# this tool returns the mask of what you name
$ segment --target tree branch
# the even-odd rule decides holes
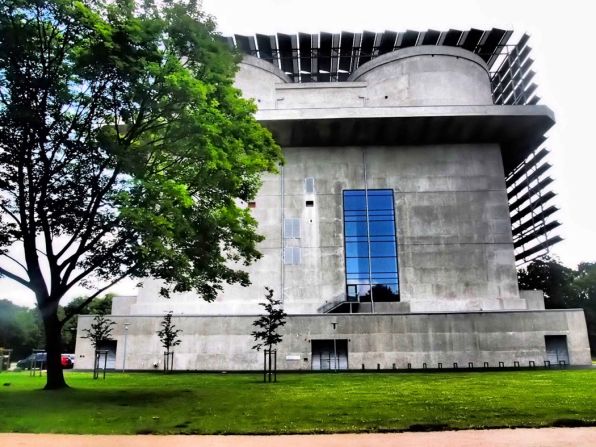
[[[74,269],[69,268],[62,278],[62,282],[64,287],[64,293],[78,282],[87,276],[96,269],[101,266],[103,262],[115,253],[117,249],[127,242],[127,240],[123,239],[116,243],[105,253],[101,256],[89,267],[81,273],[74,278],[71,282],[67,283],[68,280]],[[70,265],[76,265],[76,262],[74,262]]]
[[[9,255],[5,253],[1,253],[0,256],[3,256],[11,260],[21,267],[27,274],[28,272],[26,266],[24,265],[16,259]]]
[[[31,289],[32,285],[30,282],[11,272],[1,267],[0,268],[0,276],[5,276],[13,280],[30,289]]]
[[[117,283],[126,277],[132,269],[130,269],[118,277],[110,283],[104,287],[98,290],[92,295],[85,300],[82,304],[78,306],[73,310],[66,313],[64,319],[60,320],[60,324],[63,325],[75,315],[77,314],[85,307],[94,299],[103,292]]]
[[[15,221],[19,226],[20,228],[21,223],[19,219],[17,218],[15,214],[10,211],[6,206],[2,205],[0,205],[0,209],[1,209]]]

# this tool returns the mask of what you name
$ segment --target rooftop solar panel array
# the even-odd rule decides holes
[[[490,70],[495,104],[515,105],[520,104],[535,104],[540,100],[534,93],[537,87],[531,80],[534,74],[530,68],[533,62],[529,56],[531,49],[527,44],[530,37],[524,34],[516,44],[510,42],[513,31],[499,29],[483,30],[473,28],[466,31],[457,30],[439,31],[430,29],[422,32],[410,30],[404,32],[386,31],[379,33],[365,31],[361,33],[343,32],[334,34],[323,32],[318,34],[300,33],[296,35],[281,34],[269,35],[258,34],[254,36],[236,35],[226,38],[229,45],[244,53],[258,57],[274,64],[283,71],[295,82],[329,82],[344,81],[361,65],[383,54],[404,48],[420,45],[440,45],[461,47],[477,54],[486,62]]]
[[[300,33],[296,35],[285,34],[248,36],[235,34],[234,38],[226,38],[230,45],[245,53],[253,55],[276,64],[296,82],[321,81],[337,81],[345,78],[344,74],[353,72],[361,65],[378,56],[402,48],[419,45],[439,45],[458,46],[476,53],[491,65],[503,48],[507,45],[512,32],[494,28],[486,31],[475,29],[464,31],[450,29],[446,31],[428,30],[423,32],[408,30],[404,32],[387,31],[379,33],[365,31],[361,33],[343,32],[336,34],[322,32],[318,34]],[[313,58],[318,59],[318,66],[313,66],[312,62]]]

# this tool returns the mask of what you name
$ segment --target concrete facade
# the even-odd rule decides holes
[[[286,163],[279,175],[266,175],[256,200],[250,206],[265,239],[260,246],[263,258],[248,268],[252,285],[246,288],[228,285],[214,303],[207,303],[192,294],[180,294],[167,301],[158,296],[159,281],[147,278],[137,297],[116,297],[113,309],[115,321],[129,320],[127,365],[133,369],[152,369],[161,352],[155,333],[163,313],[173,311],[185,336],[176,358],[178,369],[242,370],[261,368],[261,356],[250,350],[251,323],[260,309],[265,287],[273,288],[290,316],[284,341],[279,347],[282,369],[312,369],[311,340],[347,338],[349,369],[414,365],[461,362],[542,363],[546,358],[545,335],[566,335],[570,363],[587,364],[591,361],[582,311],[545,311],[541,293],[519,292],[518,287],[503,161],[516,158],[520,148],[538,140],[554,122],[552,112],[544,106],[493,106],[488,68],[480,57],[458,47],[420,46],[388,53],[360,66],[346,82],[293,84],[286,74],[268,62],[247,55],[242,64],[235,83],[247,98],[253,98],[258,107],[257,118],[271,131],[283,147]],[[357,314],[342,315],[325,313],[346,301],[346,266],[343,191],[385,189],[393,191],[399,280],[399,301],[360,304]],[[89,368],[90,348],[80,337],[77,344],[78,368]],[[286,219],[297,219],[300,233],[290,238],[283,232]],[[290,248],[298,250],[299,262],[288,264],[284,256]],[[88,317],[80,317],[79,332],[88,324]],[[116,365],[123,357],[119,338]],[[331,321],[337,321],[338,331],[330,333]]]
[[[437,368],[440,362],[445,369],[452,369],[456,362],[460,368],[467,368],[470,361],[477,367],[483,367],[486,361],[490,367],[498,367],[501,361],[505,367],[514,367],[514,361],[527,368],[531,360],[539,367],[548,359],[545,348],[545,335],[566,335],[570,364],[582,365],[591,363],[590,350],[585,336],[586,326],[582,310],[547,311],[501,311],[491,312],[404,314],[344,314],[292,315],[283,330],[284,340],[278,347],[278,368],[282,370],[311,370],[313,366],[312,340],[348,340],[347,369],[378,369],[406,369],[410,362],[412,369],[422,369],[425,362],[428,368]],[[174,368],[178,370],[207,370],[234,371],[257,370],[262,368],[263,354],[250,349],[255,344],[250,334],[255,316],[179,316],[173,318],[174,325],[183,330],[181,345],[175,349]],[[124,338],[123,321],[128,322],[126,368],[133,370],[157,369],[163,366],[162,350],[156,332],[159,328],[160,316],[140,316],[111,316],[116,325],[113,334],[118,346],[115,368],[122,369]],[[77,343],[77,368],[88,369],[93,368],[93,348],[84,338]],[[79,330],[87,328],[92,320],[91,316],[79,316]]]

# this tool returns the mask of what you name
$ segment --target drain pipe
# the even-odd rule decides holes
[[[285,211],[284,207],[285,205],[284,196],[285,192],[284,187],[284,167],[280,165],[280,213],[281,223],[280,227],[281,229],[281,255],[280,257],[281,261],[280,284],[280,293],[282,305],[283,306],[285,299],[285,271],[284,256],[285,248],[284,227]]]

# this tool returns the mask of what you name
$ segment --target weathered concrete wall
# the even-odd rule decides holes
[[[526,302],[519,299],[505,186],[498,145],[438,145],[433,146],[284,148],[286,162],[282,176],[268,176],[255,202],[253,213],[259,222],[259,230],[266,238],[260,247],[265,257],[248,269],[253,284],[250,288],[227,287],[215,303],[204,303],[190,293],[165,302],[156,296],[160,285],[154,281],[146,281],[131,312],[139,314],[161,313],[170,309],[177,313],[246,314],[258,312],[265,285],[279,291],[283,288],[284,305],[288,313],[317,313],[324,304],[345,300],[345,280],[342,191],[346,189],[364,189],[365,169],[369,188],[388,188],[394,190],[401,293],[401,299],[410,303],[412,311],[526,309]],[[283,217],[300,219],[302,236],[298,239],[282,240]],[[300,265],[282,265],[283,245],[301,247]],[[306,177],[314,178],[315,194],[306,195],[304,187]],[[312,207],[306,206],[306,199],[314,202]],[[283,212],[281,207],[283,182]]]
[[[345,281],[342,190],[387,188],[394,190],[401,300],[409,303],[411,311],[527,309],[527,301],[519,299],[508,206],[499,144],[462,144],[402,145],[397,135],[394,145],[284,147],[286,162],[280,176],[267,175],[252,212],[259,223],[259,230],[266,238],[260,247],[264,257],[248,269],[253,285],[247,289],[227,285],[214,304],[204,303],[192,294],[180,295],[168,302],[158,298],[159,282],[146,280],[136,303],[127,303],[132,314],[162,314],[170,309],[179,314],[249,314],[258,312],[265,286],[275,289],[288,313],[318,313],[326,306],[345,299]],[[279,69],[264,61],[248,56],[242,63],[236,81],[246,97],[254,98],[260,110],[279,112],[323,108],[340,112],[365,107],[392,110],[411,105],[479,105],[491,103],[490,83],[484,62],[474,54],[458,48],[425,46],[406,49],[384,55],[360,67],[352,76],[353,82],[294,84]],[[283,239],[283,218],[299,218],[301,229],[300,238]],[[300,247],[301,260],[298,265],[283,265],[283,247]],[[305,178],[314,178],[315,193],[306,195]],[[308,199],[314,206],[305,206]]]
[[[500,361],[511,367],[515,360],[528,367],[530,359],[540,366],[546,358],[544,335],[566,335],[571,365],[589,365],[591,361],[583,310],[549,310],[545,311],[504,311],[500,312],[350,315],[345,314],[303,315],[291,316],[283,329],[284,340],[278,347],[278,368],[282,370],[311,370],[311,341],[321,339],[348,339],[348,369],[361,369],[363,363],[367,369],[376,369],[378,363],[382,369],[391,369],[394,362],[398,368],[405,368],[410,362],[413,368],[421,368],[423,363],[435,368],[440,361],[447,368],[451,368],[454,362],[465,368],[469,361],[480,367],[485,361],[496,367]],[[254,343],[250,335],[255,316],[174,316],[173,323],[182,331],[182,344],[175,349],[175,370],[259,370],[262,366],[262,354],[251,350]],[[154,369],[154,363],[162,367],[163,351],[156,334],[161,318],[153,316],[110,316],[116,323],[113,335],[118,344],[115,368],[121,368],[124,348],[124,321],[130,323],[128,331],[126,365],[127,369]],[[88,328],[92,318],[80,315],[77,334],[76,369],[92,369],[93,352],[88,340],[81,338],[83,329]],[[300,360],[287,360],[287,356]],[[337,323],[334,330],[332,322]]]
[[[349,81],[364,81],[368,83],[367,94],[367,105],[372,106],[474,105],[485,104],[492,104],[492,94],[487,66],[479,56],[460,48],[436,46],[416,46],[384,54],[361,66],[350,76]]]
[[[235,79],[235,84],[237,88],[241,89],[245,98],[253,99],[258,107],[266,109],[271,108],[276,108],[277,96],[275,92],[275,85],[292,81],[280,69],[267,62],[252,56],[247,56],[244,57]]]
[[[527,308],[530,310],[545,310],[544,292],[537,290],[520,290],[520,297],[527,302]]]

